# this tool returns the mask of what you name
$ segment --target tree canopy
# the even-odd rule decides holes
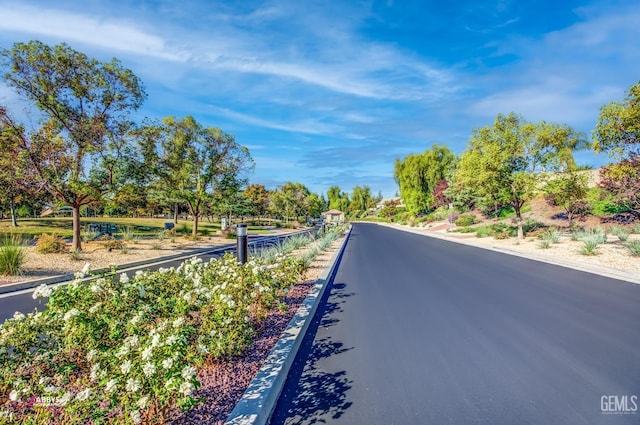
[[[436,202],[434,191],[438,185],[451,171],[457,159],[455,154],[447,147],[443,145],[435,145],[421,154],[411,154],[401,160],[396,159],[394,169],[394,177],[400,189],[400,194],[408,211],[414,214],[427,212],[434,207]]]
[[[628,90],[627,95],[622,101],[613,101],[601,107],[598,121],[595,129],[592,134],[594,141],[594,149],[598,152],[608,152],[613,155],[620,157],[640,155],[640,81]]]
[[[21,165],[33,171],[34,178],[59,201],[73,208],[73,240],[72,249],[81,249],[80,230],[80,207],[95,201],[108,187],[108,182],[91,180],[85,169],[87,163],[91,163],[94,156],[104,150],[107,136],[114,133],[130,112],[138,108],[146,97],[142,83],[129,69],[125,68],[115,59],[109,62],[101,62],[74,50],[64,43],[51,47],[37,41],[26,43],[15,43],[12,49],[0,51],[0,65],[5,83],[40,110],[40,120],[34,128],[28,129],[14,121],[4,109],[0,110],[0,123],[3,133],[3,141],[12,138],[20,153]]]

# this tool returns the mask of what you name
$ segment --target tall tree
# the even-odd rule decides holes
[[[251,208],[251,213],[257,216],[261,217],[266,213],[268,206],[269,194],[267,190],[264,185],[256,184],[252,184],[244,191],[244,195],[249,201]]]
[[[371,190],[369,186],[363,185],[365,186],[355,186],[352,191],[350,209],[355,212],[364,212],[368,209],[373,198],[372,195]]]
[[[629,89],[625,98],[621,101],[614,101],[601,107],[597,125],[592,135],[594,140],[594,149],[598,152],[610,152],[611,154],[622,158],[636,156],[640,155],[640,81]]]
[[[156,188],[166,192],[170,198],[187,205],[193,220],[192,235],[196,237],[199,220],[208,204],[214,200],[214,193],[227,188],[227,184],[233,181],[236,186],[242,186],[247,174],[254,165],[247,148],[238,144],[232,134],[226,133],[218,128],[203,127],[192,117],[188,116],[182,119],[167,117],[159,124],[146,125],[140,132],[146,166],[158,177]]]
[[[108,186],[107,182],[95,182],[90,179],[84,167],[92,161],[92,157],[104,149],[106,136],[115,131],[119,124],[126,120],[128,114],[139,107],[145,98],[143,85],[131,70],[125,68],[115,59],[109,62],[100,62],[72,49],[66,43],[51,47],[37,41],[26,43],[15,43],[12,49],[0,51],[0,66],[4,72],[3,78],[7,85],[13,88],[23,97],[34,104],[42,112],[39,126],[29,131],[17,123],[3,109],[0,119],[1,125],[6,129],[10,129],[17,143],[26,167],[32,170],[39,183],[58,200],[73,209],[73,239],[72,250],[81,249],[80,227],[80,207],[95,201]]]
[[[614,157],[621,160],[617,163],[608,165],[602,169],[600,187],[610,192],[619,204],[627,208],[640,217],[640,81],[628,90],[627,95],[622,101],[614,101],[602,107],[600,113],[598,122],[593,134],[595,148],[597,152],[607,151]]]
[[[329,205],[329,209],[339,209],[342,207],[341,190],[339,186],[334,185],[329,188],[327,192],[327,196]]]
[[[522,223],[522,208],[525,202],[533,197],[536,187],[536,173],[544,169],[560,171],[570,169],[574,163],[572,153],[574,149],[589,146],[583,136],[570,129],[551,132],[548,125],[536,125],[525,121],[521,116],[511,113],[506,116],[501,114],[497,116],[492,126],[487,126],[474,131],[466,151],[462,154],[455,180],[458,187],[472,187],[480,197],[481,201],[487,205],[510,205],[515,211],[518,227],[518,239],[523,238]],[[552,128],[565,128],[559,125]]]
[[[400,189],[400,194],[408,211],[414,214],[426,212],[434,207],[435,203],[434,191],[439,181],[443,180],[452,170],[456,160],[456,155],[445,146],[435,145],[423,153],[410,155],[401,160],[396,160],[394,168],[394,177]]]

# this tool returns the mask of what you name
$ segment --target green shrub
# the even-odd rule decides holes
[[[97,239],[100,233],[96,230],[91,230],[89,226],[84,226],[82,230],[81,231],[81,236],[82,240],[86,242],[93,241]]]
[[[18,235],[12,234],[14,235],[5,235],[0,238],[0,275],[18,275],[21,273],[22,267],[26,259],[27,252],[22,242],[22,238]]]
[[[126,241],[131,241],[135,238],[135,234],[134,229],[132,226],[126,226],[125,228],[121,230],[122,235],[122,239]]]
[[[552,242],[548,239],[542,239],[539,243],[539,247],[542,249],[547,249],[550,247],[551,243]]]
[[[480,238],[487,237],[488,237],[492,235],[492,231],[490,227],[488,226],[482,226],[475,229],[476,237]]]
[[[640,234],[640,225],[637,225],[633,228],[633,232],[636,234]]]
[[[70,257],[71,260],[74,261],[78,261],[82,260],[81,251],[77,249],[75,249],[75,250],[71,252]]]
[[[463,214],[458,217],[455,221],[456,226],[464,227],[469,226],[475,223],[476,219],[474,215],[472,214]]]
[[[548,229],[543,235],[543,240],[548,240],[550,243],[557,244],[560,242],[561,233],[556,229]]]
[[[632,256],[640,256],[640,240],[635,240],[628,242],[626,245],[627,250],[629,251]]]
[[[593,255],[597,254],[597,248],[600,242],[599,243],[600,238],[596,235],[584,238],[583,241],[583,245],[579,251],[582,255]]]
[[[102,239],[102,243],[106,250],[109,252],[113,250],[121,250],[125,247],[125,243],[121,240],[117,240],[112,236],[108,236]]]
[[[55,233],[50,234],[42,234],[38,239],[36,245],[36,251],[43,254],[52,253],[63,253],[67,251],[66,242],[63,237],[60,236]]]
[[[620,226],[613,226],[610,230],[613,235],[617,237],[621,241],[627,241],[629,236],[629,234],[625,229]]]

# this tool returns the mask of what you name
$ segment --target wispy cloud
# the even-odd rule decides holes
[[[78,13],[45,7],[37,7],[19,3],[9,3],[2,6],[2,19],[0,19],[0,30],[9,31],[52,37],[69,42],[74,41],[114,50],[158,57],[166,60],[183,61],[188,58],[188,54],[170,49],[166,40],[156,35],[145,32],[129,22],[123,20],[101,19],[89,14]]]

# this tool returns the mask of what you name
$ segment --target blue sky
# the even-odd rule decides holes
[[[193,115],[200,123],[233,133],[241,144],[248,146],[257,165],[250,182],[265,184],[269,189],[288,181],[300,181],[319,194],[335,183],[348,193],[356,185],[368,184],[374,192],[392,196],[397,189],[392,177],[394,159],[429,148],[433,144],[444,144],[461,154],[473,129],[491,124],[497,113],[518,112],[530,121],[546,120],[566,123],[588,134],[594,129],[600,105],[623,97],[625,90],[640,80],[640,3],[635,0],[584,1],[466,0],[412,1],[208,1],[60,0],[56,1],[0,0],[0,48],[10,48],[14,42],[36,39],[51,45],[63,42],[102,61],[116,57],[144,81],[149,96],[139,113],[140,118]],[[20,101],[13,92],[0,83],[0,103],[20,111]],[[606,155],[578,154],[579,162],[598,166],[608,161]]]

